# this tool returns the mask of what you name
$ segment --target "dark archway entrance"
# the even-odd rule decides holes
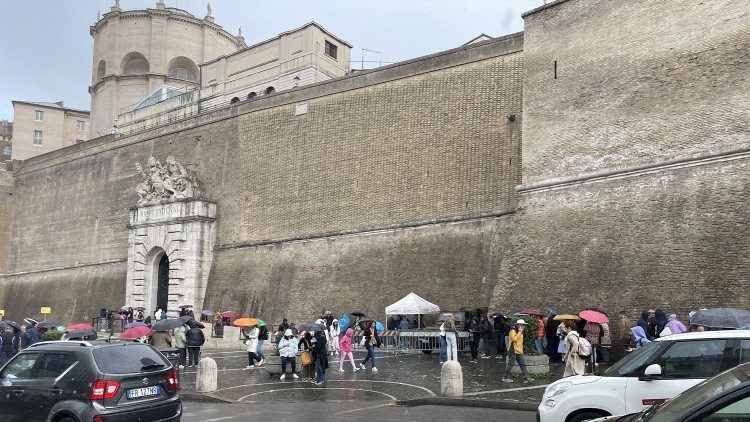
[[[158,273],[157,295],[156,308],[166,311],[167,309],[169,286],[169,261],[165,253],[163,254],[159,262]]]

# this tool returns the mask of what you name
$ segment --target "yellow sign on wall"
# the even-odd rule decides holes
[[[5,314],[5,313],[4,309],[0,309],[0,316],[4,316]]]
[[[51,314],[51,307],[41,307],[41,309],[40,313],[43,314]]]

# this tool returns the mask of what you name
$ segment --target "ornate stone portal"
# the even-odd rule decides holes
[[[143,306],[151,315],[157,309],[166,309],[171,316],[177,315],[180,305],[193,305],[198,312],[202,309],[210,268],[212,263],[216,229],[216,204],[196,197],[198,193],[196,181],[171,155],[164,165],[151,156],[145,169],[137,162],[136,167],[145,180],[135,188],[139,197],[138,206],[131,209],[129,229],[129,243],[126,294],[126,303],[131,306]]]

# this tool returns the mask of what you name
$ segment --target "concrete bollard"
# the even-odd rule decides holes
[[[441,374],[441,395],[448,397],[459,397],[463,396],[463,381],[462,368],[458,361],[447,361],[442,365]]]
[[[210,358],[201,358],[198,364],[196,378],[196,392],[211,392],[217,390],[217,365],[214,359]]]

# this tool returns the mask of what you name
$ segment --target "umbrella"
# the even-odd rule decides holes
[[[15,322],[11,320],[2,320],[4,321],[0,321],[0,326],[11,328],[15,330],[21,330],[21,326],[19,325]]]
[[[168,319],[160,320],[155,323],[151,327],[153,331],[168,331],[172,330],[181,326],[185,323],[181,319]]]
[[[32,318],[24,318],[24,321],[28,324],[37,324],[38,322],[38,321]]]
[[[262,320],[254,318],[239,318],[233,322],[233,325],[240,327],[244,327],[257,325],[260,326],[262,321],[263,325],[265,325],[265,324]]]
[[[562,321],[569,320],[573,320],[577,321],[581,319],[579,316],[571,314],[559,314],[554,317],[553,320]]]
[[[88,324],[82,323],[77,323],[79,324],[74,324],[67,326],[68,331],[69,330],[93,330],[96,329],[92,326]]]
[[[548,306],[550,307],[543,307],[542,309],[554,315],[564,314],[565,312],[560,308],[552,306]]]
[[[185,315],[178,318],[178,320],[183,324],[185,324],[194,319],[192,315]]]
[[[66,338],[69,340],[75,339],[88,340],[97,340],[97,335],[95,331],[91,329],[79,329],[77,330],[68,330]]]
[[[602,323],[608,323],[609,319],[606,315],[598,311],[592,310],[583,310],[579,312],[579,316],[583,319],[589,322],[597,323],[601,324]]]
[[[324,331],[326,330],[325,326],[319,324],[311,323],[303,323],[297,328],[301,331]]]
[[[229,319],[235,318],[237,317],[237,313],[233,311],[226,311],[222,313],[222,316],[225,318],[231,318]]]
[[[205,309],[200,313],[207,316],[213,316],[214,314],[213,310]]]
[[[143,322],[137,321],[135,322],[129,323],[124,327],[127,329],[129,329],[141,327],[148,327],[148,325]]]
[[[49,320],[45,320],[38,323],[37,326],[44,328],[48,328],[55,327],[61,325],[56,322]]]
[[[750,325],[750,311],[733,308],[711,308],[713,309],[699,310],[690,318],[690,325],[700,325],[711,328],[736,329]]]
[[[366,315],[365,313],[358,311],[353,311],[355,312],[351,312],[350,315],[360,317],[365,317]]]
[[[193,308],[193,305],[182,305],[178,307],[181,309],[192,308]]]
[[[535,315],[542,316],[546,314],[543,310],[534,308],[523,308],[520,312],[530,315]]]
[[[120,339],[123,340],[134,340],[138,339],[142,337],[150,336],[154,331],[147,327],[136,327],[127,330],[121,334]]]

